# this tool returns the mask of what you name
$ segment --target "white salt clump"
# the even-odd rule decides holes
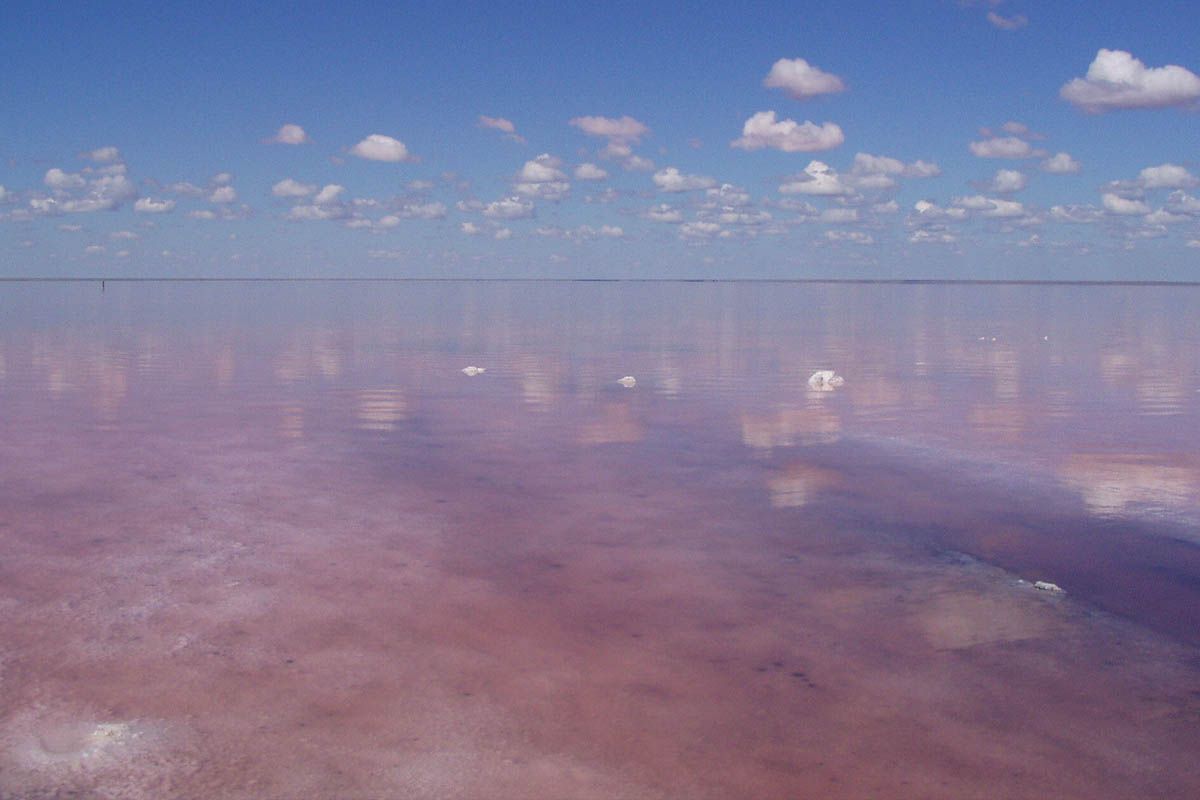
[[[1035,589],[1055,594],[1062,594],[1066,592],[1056,584],[1045,581],[1036,581],[1033,585]]]
[[[817,370],[808,380],[808,386],[812,389],[820,391],[831,391],[835,388],[844,384],[844,378],[832,370]]]
[[[617,382],[621,385],[627,388],[631,388],[635,386],[637,381],[635,377],[631,376],[625,376],[620,379]]]
[[[461,370],[465,375],[473,377],[486,372],[486,368],[470,365]]]

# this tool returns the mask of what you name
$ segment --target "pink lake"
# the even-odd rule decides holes
[[[1200,287],[690,283],[106,283],[0,283],[0,799],[68,798],[596,800],[1182,798],[1200,797]],[[807,383],[815,370],[835,369],[845,384],[821,392]]]

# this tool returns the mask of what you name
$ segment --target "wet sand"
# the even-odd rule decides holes
[[[1186,505],[1105,518],[1043,466],[942,450],[936,440],[882,438],[845,412],[851,389],[824,400],[801,394],[803,414],[778,413],[779,398],[707,390],[706,344],[675,374],[642,365],[638,388],[625,390],[603,352],[564,362],[552,346],[493,352],[485,376],[463,377],[471,336],[449,328],[417,348],[371,350],[363,331],[343,328],[296,351],[259,332],[229,375],[222,342],[202,334],[163,333],[158,349],[111,345],[106,362],[78,336],[62,358],[9,333],[0,403],[0,797],[7,798],[915,798],[1190,798],[1200,790],[1200,651],[1195,640],[1198,572]],[[114,381],[93,366],[116,361],[128,388],[113,402]],[[71,389],[49,392],[50,361]],[[1033,589],[1040,578],[1063,584],[1065,596]],[[745,382],[768,381],[743,365]]]

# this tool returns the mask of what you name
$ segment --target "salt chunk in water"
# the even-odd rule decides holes
[[[820,391],[829,391],[844,384],[844,378],[836,373],[834,370],[817,370],[808,380],[808,386],[812,389]]]
[[[461,370],[465,375],[473,377],[486,372],[486,368],[471,365],[466,367]]]

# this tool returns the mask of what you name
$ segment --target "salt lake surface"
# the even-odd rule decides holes
[[[590,799],[1200,797],[1200,288],[1176,287],[583,283],[120,283],[0,284],[0,798]],[[828,392],[809,388],[808,376],[827,367],[846,379]]]

